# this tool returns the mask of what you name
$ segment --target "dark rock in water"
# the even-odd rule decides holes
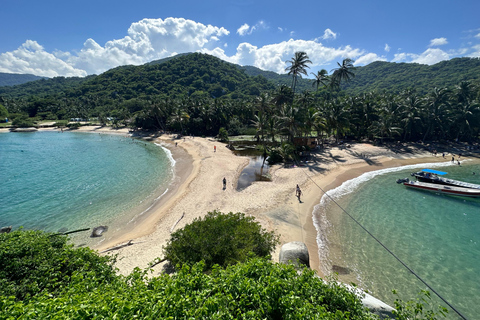
[[[332,267],[332,271],[338,273],[340,275],[345,275],[350,273],[351,272],[348,268],[336,265],[333,265]]]
[[[61,228],[56,232],[60,233],[63,233],[69,230],[67,229],[69,228],[63,227]]]
[[[108,226],[99,226],[94,228],[90,237],[101,237],[104,232],[108,231]]]
[[[7,226],[9,227],[4,227],[0,228],[0,233],[10,233],[11,229],[12,231],[12,226]]]

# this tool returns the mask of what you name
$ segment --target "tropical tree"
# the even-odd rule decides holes
[[[422,126],[422,121],[421,114],[423,106],[423,101],[411,90],[406,90],[401,93],[400,98],[400,108],[401,126],[403,130],[403,139],[405,140],[415,138],[418,133],[421,132]]]
[[[443,138],[446,134],[445,130],[447,126],[448,119],[449,105],[449,91],[445,88],[439,88],[441,89],[435,87],[427,96],[425,99],[426,107],[426,115],[427,129],[423,138],[423,142],[432,134],[438,137],[437,130],[438,129],[441,131]]]
[[[316,90],[318,91],[320,85],[323,85],[325,88],[329,83],[330,78],[329,78],[327,70],[323,69],[322,69],[318,71],[317,70],[317,74],[311,73],[315,78],[313,82],[312,81],[312,86],[316,86]]]
[[[284,71],[288,71],[288,75],[292,75],[292,90],[295,94],[295,90],[298,77],[299,77],[303,74],[307,76],[308,74],[306,70],[306,69],[310,67],[306,64],[310,64],[312,63],[309,59],[308,55],[304,52],[302,51],[298,51],[300,52],[295,52],[295,54],[293,58],[289,61],[286,62],[291,64]]]
[[[338,68],[332,69],[333,73],[331,77],[331,82],[330,82],[332,87],[338,89],[343,81],[349,82],[349,81],[355,77],[355,73],[354,72],[355,68],[353,64],[354,60],[347,58],[343,60],[341,64],[337,62]]]

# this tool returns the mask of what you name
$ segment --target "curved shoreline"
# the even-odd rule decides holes
[[[275,231],[280,237],[280,244],[272,256],[277,261],[280,248],[285,242],[296,241],[305,242],[310,252],[310,266],[321,276],[325,276],[320,265],[319,250],[317,243],[318,232],[313,221],[313,211],[324,193],[365,172],[417,163],[447,161],[440,156],[435,157],[423,147],[416,148],[413,144],[405,145],[403,149],[379,147],[363,143],[358,143],[348,147],[343,146],[324,149],[312,154],[311,160],[298,167],[287,167],[276,165],[270,168],[272,182],[256,182],[242,191],[236,191],[235,183],[243,168],[248,162],[248,158],[235,155],[222,144],[213,139],[205,138],[190,138],[174,140],[174,136],[164,135],[149,140],[162,144],[170,150],[176,162],[174,182],[165,196],[160,198],[149,210],[148,214],[130,231],[114,235],[94,248],[101,251],[132,240],[133,244],[111,252],[118,255],[117,266],[122,274],[128,274],[136,267],[145,268],[158,257],[162,259],[162,246],[168,242],[172,229],[180,229],[195,219],[203,216],[209,211],[218,210],[222,212],[242,212],[254,216],[264,229]],[[128,130],[118,130],[100,127],[82,127],[80,132],[85,131],[112,134],[129,134]],[[302,193],[301,203],[295,196],[295,184],[301,185]],[[223,190],[221,181],[224,176],[227,180],[227,189]],[[161,272],[164,265],[160,264],[154,267],[154,272]]]
[[[172,192],[168,204],[157,206],[147,223],[136,231],[118,237],[116,242],[103,243],[100,250],[134,239],[139,244],[116,251],[120,258],[117,266],[122,274],[127,274],[136,266],[144,268],[156,258],[162,258],[162,247],[169,240],[172,227],[178,229],[198,218],[215,209],[224,212],[243,212],[254,217],[265,229],[275,231],[280,237],[280,244],[273,255],[273,260],[278,261],[278,254],[282,244],[292,241],[301,241],[306,243],[309,250],[311,267],[323,276],[318,253],[317,238],[318,232],[313,221],[313,209],[319,202],[324,193],[319,191],[316,184],[326,192],[365,172],[423,162],[446,161],[441,157],[435,157],[422,150],[416,150],[410,154],[397,154],[380,147],[364,144],[355,145],[350,149],[334,148],[330,149],[328,158],[317,159],[300,167],[287,168],[277,165],[270,169],[273,182],[255,182],[243,191],[235,191],[234,182],[249,159],[236,156],[222,144],[212,139],[204,138],[189,138],[178,140],[178,148],[171,142],[170,149],[184,148],[191,157],[193,168],[191,173],[177,192]],[[303,194],[302,202],[297,201],[294,190],[296,183],[301,186]],[[356,153],[369,152],[368,161],[351,155]],[[227,189],[223,192],[220,181],[224,175],[227,179]],[[161,272],[164,265],[160,264],[154,267],[155,272]],[[171,141],[172,137],[162,136],[157,141]],[[339,157],[344,159],[338,162]]]

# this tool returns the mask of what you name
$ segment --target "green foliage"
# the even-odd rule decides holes
[[[326,283],[316,276],[314,272],[306,269],[299,273],[291,266],[272,263],[262,259],[257,258],[225,269],[216,267],[207,274],[203,263],[196,264],[191,267],[185,266],[172,276],[164,275],[148,279],[145,273],[137,269],[127,277],[117,276],[118,280],[98,287],[87,288],[82,277],[73,277],[71,283],[62,295],[55,297],[48,295],[39,295],[30,301],[16,302],[11,298],[0,296],[0,319],[135,319],[301,319],[375,319],[363,306],[359,299],[347,289],[335,282]]]
[[[271,165],[276,164],[274,163],[287,162],[292,161],[295,157],[295,148],[292,144],[288,143],[284,143],[279,146],[271,149],[268,151],[268,155],[267,162]]]
[[[278,242],[278,237],[272,232],[266,232],[254,218],[245,216],[243,213],[232,213],[224,214],[218,211],[209,212],[204,218],[198,218],[183,228],[173,233],[167,245],[164,249],[164,257],[174,265],[192,265],[197,262],[204,261],[207,269],[211,268],[216,264],[225,267],[236,263],[245,261],[252,254],[259,257],[265,257],[270,255]]]
[[[221,127],[219,130],[218,136],[217,137],[221,142],[225,142],[225,143],[229,141],[228,132],[224,127]]]
[[[30,74],[20,74],[4,73],[0,73],[0,87],[5,86],[12,86],[22,84],[27,82],[39,80],[39,79],[43,79],[44,77],[37,76]]]
[[[71,129],[77,129],[81,127],[81,123],[77,122],[71,122],[67,124],[67,127]]]
[[[8,118],[8,114],[9,114],[6,108],[1,104],[0,105],[0,121],[4,121],[5,118]]]
[[[363,67],[356,68],[356,77],[348,84],[342,86],[348,95],[355,95],[373,91],[393,93],[397,94],[404,90],[414,88],[419,95],[425,95],[436,87],[450,87],[464,81],[480,80],[480,58],[456,58],[449,60],[440,62],[434,65],[427,65],[412,63],[397,63],[377,61]]]
[[[28,230],[30,231],[17,230],[10,233],[0,233],[0,296],[13,296],[19,300],[30,300],[34,295],[45,294],[56,295],[67,287],[73,277],[82,277],[90,279],[97,285],[114,280],[115,276],[114,270],[110,264],[111,258],[98,256],[95,252],[87,248],[73,249],[72,245],[67,244],[67,238],[63,236],[57,236],[39,231]]]
[[[12,125],[15,127],[21,128],[34,127],[35,125],[33,121],[25,115],[21,115],[23,116],[16,117],[12,122]]]
[[[66,127],[68,125],[68,121],[66,120],[60,120],[55,122],[55,126],[60,127]]]
[[[422,290],[419,294],[419,296],[416,301],[409,301],[405,302],[399,299],[396,299],[395,304],[395,309],[393,312],[397,320],[402,320],[421,319],[432,320],[437,319],[441,316],[442,317],[446,317],[448,312],[446,308],[439,306],[438,308],[438,312],[435,312],[430,306],[430,301],[431,299],[430,294],[427,290]],[[395,290],[392,293],[397,294]]]

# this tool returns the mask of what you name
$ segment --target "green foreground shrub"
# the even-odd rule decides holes
[[[89,287],[85,278],[80,276],[72,276],[70,285],[59,295],[55,297],[47,294],[40,294],[27,301],[17,301],[12,297],[0,296],[0,319],[135,319],[299,319],[373,319],[372,315],[364,308],[357,297],[335,282],[325,283],[315,275],[313,271],[306,269],[299,273],[291,266],[276,264],[256,257],[243,264],[238,264],[225,269],[214,267],[208,274],[203,263],[195,264],[192,268],[186,265],[173,276],[165,275],[148,279],[146,273],[136,269],[129,277],[117,276],[117,280],[94,287]]]
[[[0,296],[13,296],[18,300],[27,300],[36,295],[44,293],[54,296],[69,286],[72,277],[82,277],[87,279],[95,285],[113,281],[116,277],[115,271],[112,265],[113,259],[109,257],[101,257],[91,249],[85,248],[74,249],[72,244],[67,244],[67,236],[58,236],[40,231],[26,231],[18,230],[13,232],[0,234]]]
[[[253,217],[248,217],[241,213],[232,213],[224,214],[217,211],[213,211],[208,213],[205,217],[196,219],[190,224],[172,234],[169,241],[164,249],[164,257],[171,262],[173,266],[186,264],[190,266],[203,260],[208,270],[215,264],[225,267],[240,262],[246,261],[249,256],[266,257],[272,253],[278,241],[278,237],[272,232],[268,232],[261,228],[260,224],[255,221]]]

